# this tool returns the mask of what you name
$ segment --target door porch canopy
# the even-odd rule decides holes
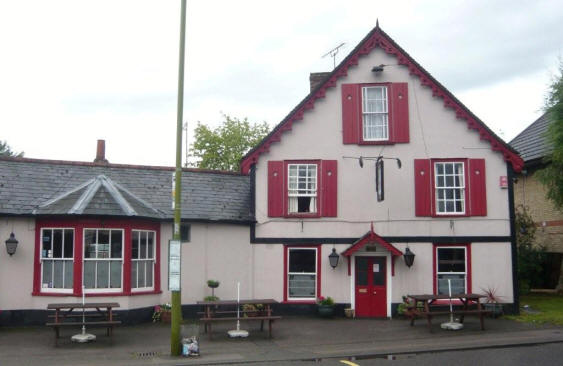
[[[372,224],[371,230],[361,237],[343,252],[341,254],[347,258],[348,262],[348,275],[351,276],[351,256],[358,251],[362,249],[367,245],[372,244],[378,244],[385,249],[390,252],[392,256],[391,261],[391,266],[392,276],[394,276],[394,269],[395,257],[404,255],[401,251],[375,233]]]

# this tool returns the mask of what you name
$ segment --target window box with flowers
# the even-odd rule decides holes
[[[168,304],[157,305],[155,306],[153,316],[152,315],[153,322],[157,322],[170,323],[171,321],[171,304],[167,303]]]
[[[317,307],[319,316],[326,318],[332,317],[334,314],[334,300],[330,297],[324,297],[322,296],[316,299]]]

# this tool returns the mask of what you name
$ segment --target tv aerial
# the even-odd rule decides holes
[[[329,56],[333,58],[333,69],[335,68],[336,62],[336,56],[338,53],[341,47],[342,47],[346,44],[343,42],[340,44],[332,49],[322,56],[322,58]]]

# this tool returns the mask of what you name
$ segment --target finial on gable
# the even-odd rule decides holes
[[[376,28],[379,28],[379,25],[378,18],[376,18]]]

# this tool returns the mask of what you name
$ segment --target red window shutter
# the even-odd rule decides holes
[[[283,161],[268,161],[268,217],[280,217],[284,216],[284,165]]]
[[[360,109],[361,96],[360,93],[360,88],[358,84],[343,84],[341,89],[342,95],[342,112],[343,144],[359,144],[359,130],[361,122]]]
[[[486,186],[485,159],[469,159],[469,200],[470,202],[469,207],[471,216],[487,216]]]
[[[321,163],[321,182],[322,186],[321,199],[321,216],[326,217],[337,217],[337,160],[323,160]]]
[[[392,142],[401,143],[409,143],[409,114],[408,91],[408,83],[393,83],[390,87],[390,99],[391,103],[390,108],[390,133]]]
[[[415,216],[431,216],[432,212],[431,208],[432,206],[432,188],[431,165],[430,159],[415,159],[414,162],[415,186]]]

